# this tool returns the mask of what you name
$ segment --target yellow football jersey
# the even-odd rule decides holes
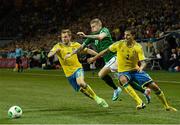
[[[122,72],[134,70],[138,64],[139,61],[145,60],[144,51],[143,53],[142,46],[138,43],[136,42],[134,46],[130,47],[127,47],[127,44],[125,40],[120,40],[113,44],[109,47],[109,50],[113,52],[117,52],[117,56],[118,68],[118,72]]]
[[[52,51],[56,51],[57,47],[58,49],[59,47],[60,51],[56,53],[57,56],[61,65],[66,76],[67,77],[71,76],[78,68],[82,68],[82,66],[78,59],[77,54],[72,55],[71,57],[65,60],[64,59],[65,55],[68,54],[72,53],[73,51],[74,50],[80,47],[82,45],[76,42],[70,42],[70,44],[69,45],[65,45],[61,43],[57,43],[51,50]]]

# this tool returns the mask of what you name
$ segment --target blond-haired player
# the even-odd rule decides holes
[[[61,32],[61,42],[57,43],[50,51],[48,55],[48,57],[50,57],[56,54],[67,78],[69,82],[76,91],[80,91],[87,96],[96,101],[96,103],[103,107],[108,107],[108,105],[105,100],[97,96],[90,86],[84,81],[84,72],[81,64],[78,60],[77,54],[75,54],[69,58],[68,59],[64,59],[65,55],[69,54],[67,53],[72,53],[73,51],[74,50],[81,46],[80,44],[71,40],[71,31],[68,29],[63,29]],[[98,53],[90,49],[86,48],[82,51],[92,55],[96,55]]]

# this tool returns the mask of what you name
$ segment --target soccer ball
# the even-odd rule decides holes
[[[18,106],[14,106],[10,107],[10,109],[8,111],[8,117],[11,118],[20,118],[22,115],[22,109]]]

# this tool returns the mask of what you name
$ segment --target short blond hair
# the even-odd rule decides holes
[[[90,24],[94,24],[94,23],[98,24],[102,26],[102,23],[100,19],[96,18],[94,20],[93,18],[90,22]]]

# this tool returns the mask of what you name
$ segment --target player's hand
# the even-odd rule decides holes
[[[95,62],[95,58],[93,57],[89,58],[88,57],[87,61],[89,64],[93,62]]]
[[[78,35],[82,37],[85,37],[86,36],[84,32],[77,32],[77,36]]]
[[[142,72],[142,68],[138,66],[136,66],[136,70],[139,72]]]

